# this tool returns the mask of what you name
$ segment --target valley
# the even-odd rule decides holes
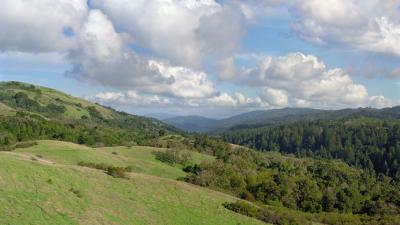
[[[326,111],[307,109],[286,109],[252,112],[224,120],[225,127],[206,133],[208,125],[218,125],[217,121],[195,117],[189,117],[182,120],[203,124],[203,133],[189,132],[155,119],[136,116],[65,94],[56,90],[17,82],[2,82],[0,86],[0,188],[0,224],[43,224],[49,220],[57,224],[275,224],[389,224],[398,224],[400,208],[399,175],[399,112],[397,108]]]

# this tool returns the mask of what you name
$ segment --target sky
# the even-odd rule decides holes
[[[135,114],[145,115],[159,113],[178,115],[200,115],[219,118],[254,110],[263,110],[288,107],[307,107],[329,109],[366,107],[383,108],[400,104],[400,0],[218,0],[9,0],[2,0],[0,11],[0,81],[21,81],[54,88],[70,94]]]

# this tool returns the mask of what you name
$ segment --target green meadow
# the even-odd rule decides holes
[[[38,145],[28,148],[20,149],[10,152],[0,152],[0,219],[0,224],[58,224],[169,224],[174,225],[185,224],[264,224],[259,221],[233,212],[226,209],[222,206],[223,202],[235,202],[235,198],[225,194],[175,180],[185,175],[179,166],[170,165],[157,161],[152,152],[161,149],[146,147],[121,147],[91,148],[65,142],[49,141],[39,141]],[[129,179],[114,178],[99,170],[83,167],[76,165],[80,161],[103,163],[115,166],[130,166],[134,169],[129,175]],[[193,152],[193,163],[197,163],[214,159],[209,156]]]

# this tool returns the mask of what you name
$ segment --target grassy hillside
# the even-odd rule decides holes
[[[131,115],[81,99],[68,95],[52,89],[16,82],[0,82],[0,146],[9,145],[17,142],[35,139],[52,139],[68,141],[82,144],[91,145],[148,145],[151,140],[166,134],[179,132],[176,129],[155,119]]]
[[[258,221],[227,210],[221,205],[224,201],[232,202],[237,200],[230,196],[167,178],[175,178],[184,175],[180,168],[163,164],[155,160],[151,148],[134,147],[130,148],[122,147],[94,149],[69,143],[50,141],[40,141],[39,145],[25,149],[18,149],[12,152],[0,152],[0,220],[0,224],[50,224],[82,224],[169,224],[173,225],[190,224],[263,224]],[[76,161],[89,160],[108,163],[117,166],[132,165],[134,172],[129,174],[129,179],[114,178],[99,170],[77,166]],[[210,157],[194,153],[194,163],[203,160],[214,160]]]
[[[70,165],[76,165],[82,161],[86,162],[103,163],[116,166],[131,166],[134,172],[174,179],[185,176],[185,174],[179,165],[174,167],[159,161],[155,159],[155,155],[153,153],[156,151],[164,151],[166,149],[141,146],[123,147],[114,147],[92,148],[67,142],[51,141],[45,140],[43,141],[39,141],[39,144],[28,148],[17,149],[12,153],[19,153],[24,155],[29,158],[34,157],[39,159],[41,157],[57,164]],[[193,159],[191,164],[199,163],[203,161],[212,161],[214,157],[191,151],[190,153]]]

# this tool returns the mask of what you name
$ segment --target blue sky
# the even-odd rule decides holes
[[[137,114],[166,113],[183,115],[198,114],[213,117],[224,117],[243,112],[254,110],[288,107],[337,108],[354,107],[387,107],[398,105],[400,101],[400,25],[399,1],[382,1],[332,0],[327,1],[307,0],[225,1],[203,0],[136,0],[91,0],[90,5],[84,0],[63,1],[59,0],[6,0],[0,12],[0,25],[8,35],[0,36],[0,80],[16,80],[55,88],[71,94]]]

